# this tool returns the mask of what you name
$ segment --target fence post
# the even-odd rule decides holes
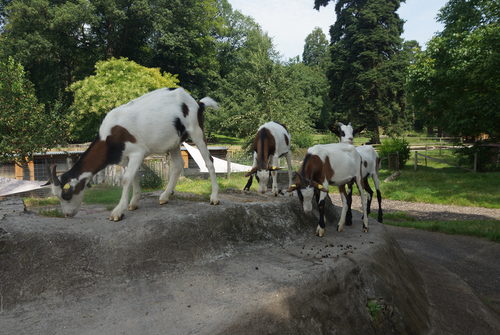
[[[415,151],[414,160],[414,171],[418,170],[417,169],[418,162],[417,151]]]
[[[474,165],[473,170],[475,174],[477,171],[478,155],[478,154],[476,151],[474,154]]]
[[[439,142],[439,156],[443,155],[442,154],[442,137],[440,137]]]

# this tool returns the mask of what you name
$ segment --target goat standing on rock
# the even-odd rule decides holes
[[[201,153],[211,177],[212,189],[210,204],[218,204],[218,186],[212,159],[207,148],[203,131],[203,115],[205,107],[217,107],[217,103],[208,96],[197,102],[182,88],[171,89],[163,88],[146,94],[124,105],[117,107],[108,113],[101,124],[97,138],[83,154],[73,167],[58,178],[54,166],[50,172],[49,182],[52,186],[52,193],[60,199],[63,214],[70,217],[76,215],[82,203],[84,189],[96,173],[111,164],[120,164],[126,167],[122,179],[123,187],[120,203],[112,210],[109,220],[120,221],[127,206],[129,210],[137,209],[140,196],[140,184],[137,172],[145,157],[153,153],[160,154],[170,152],[172,163],[168,184],[165,191],[161,194],[159,200],[160,204],[166,204],[173,191],[183,167],[180,145],[189,136],[197,146]],[[134,190],[129,204],[128,202],[130,184]]]
[[[362,172],[363,186],[368,194],[367,199],[367,213],[370,214],[372,198],[374,193],[369,184],[368,179],[371,175],[376,189],[378,204],[378,222],[383,223],[383,214],[381,204],[382,198],[380,190],[380,183],[378,175],[380,160],[376,151],[371,145],[363,145],[356,148],[362,159]],[[353,137],[365,128],[364,126],[353,129],[350,122],[347,126],[342,123],[340,121],[332,130],[339,138],[340,142],[343,143],[353,144]],[[350,184],[348,192],[348,199],[349,207],[347,215],[347,220],[346,224],[348,225],[352,224],[351,204],[352,198],[352,184]]]
[[[368,217],[366,211],[366,200],[364,194],[361,173],[361,157],[353,145],[342,143],[335,143],[331,144],[317,145],[309,148],[299,171],[295,175],[294,182],[288,190],[288,192],[297,191],[298,196],[306,213],[312,211],[312,202],[314,196],[318,202],[319,214],[319,223],[316,230],[316,235],[321,237],[324,236],[325,228],[324,214],[325,210],[325,198],[328,194],[328,189],[329,185],[333,185],[338,186],[341,196],[343,205],[340,219],[337,228],[339,232],[343,231],[348,207],[348,200],[345,185],[355,182],[360,190],[363,214],[363,231],[368,231]]]
[[[290,146],[291,141],[291,137],[286,128],[286,127],[276,122],[268,122],[260,126],[254,140],[253,146],[254,152],[252,169],[244,175],[250,178],[243,190],[249,190],[253,180],[254,173],[259,184],[258,191],[264,194],[267,190],[267,185],[269,180],[269,176],[272,175],[272,191],[276,197],[279,191],[277,181],[277,174],[276,170],[279,170],[279,158],[285,155],[287,160],[289,180],[290,187],[292,179],[291,156]]]

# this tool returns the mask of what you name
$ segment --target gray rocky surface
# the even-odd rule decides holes
[[[117,222],[107,221],[108,211],[101,207],[89,206],[72,219],[42,217],[30,212],[8,211],[0,220],[0,333],[11,334],[343,334],[422,334],[430,330],[429,306],[421,277],[399,246],[387,233],[383,225],[370,220],[370,232],[362,233],[359,218],[341,234],[335,231],[338,208],[329,204],[326,238],[314,237],[317,218],[304,215],[296,197],[277,197],[233,192],[222,195],[221,206],[213,206],[194,197],[177,197],[166,205],[159,207],[157,195],[145,196],[138,210],[126,213],[125,221]],[[369,304],[375,307],[370,314]]]

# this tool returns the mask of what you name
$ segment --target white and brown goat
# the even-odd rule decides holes
[[[252,169],[244,175],[250,178],[243,190],[249,190],[253,180],[254,174],[259,184],[258,188],[258,192],[263,193],[267,192],[267,187],[270,174],[272,177],[272,191],[275,196],[278,196],[277,170],[279,170],[279,161],[281,157],[285,156],[287,161],[289,182],[290,187],[292,179],[291,156],[290,146],[291,144],[291,137],[286,127],[276,122],[268,122],[259,127],[258,131],[254,139],[253,146],[253,160]]]
[[[139,178],[137,173],[145,157],[153,153],[161,154],[169,152],[172,162],[168,185],[159,198],[160,205],[167,203],[173,191],[183,166],[179,144],[189,136],[198,147],[209,171],[212,185],[210,204],[218,204],[218,186],[212,160],[206,145],[203,130],[203,115],[205,107],[217,107],[217,103],[209,97],[204,98],[197,102],[182,88],[171,89],[163,88],[146,94],[109,112],[101,124],[97,138],[83,154],[73,167],[59,177],[56,176],[55,167],[51,170],[49,183],[51,183],[53,194],[60,199],[62,210],[66,216],[74,216],[78,211],[82,202],[84,189],[96,173],[111,164],[120,164],[126,167],[122,179],[123,188],[121,198],[118,204],[112,211],[109,219],[116,221],[122,219],[124,211],[137,209],[140,196]],[[128,203],[130,184],[133,190],[130,202]]]
[[[369,185],[368,178],[371,177],[374,183],[376,189],[378,205],[378,216],[377,220],[382,223],[383,221],[383,214],[381,205],[382,199],[380,188],[380,183],[378,175],[380,160],[376,151],[371,145],[356,146],[356,149],[362,157],[362,172],[363,186],[368,194],[367,199],[367,213],[370,214],[371,204],[373,197],[373,191]],[[350,122],[348,125],[344,125],[343,123],[339,122],[336,127],[331,130],[338,136],[341,143],[353,144],[353,140],[354,136],[363,130],[366,126],[363,126],[353,129]],[[352,217],[350,204],[352,200],[352,186],[351,184],[348,191],[349,201],[349,207],[347,217],[347,225],[352,224]]]
[[[328,194],[329,185],[333,185],[338,186],[341,196],[343,205],[341,215],[337,228],[339,232],[343,231],[345,223],[348,206],[348,200],[345,186],[351,183],[355,182],[358,186],[361,196],[363,215],[363,231],[368,231],[368,218],[366,211],[366,200],[364,195],[361,174],[361,157],[353,145],[342,143],[334,143],[330,144],[316,145],[309,148],[299,171],[295,174],[293,182],[294,182],[288,190],[290,192],[297,191],[298,196],[306,213],[311,212],[313,198],[315,198],[318,204],[319,214],[319,223],[316,230],[316,235],[323,236],[325,231],[325,222],[324,218],[325,206],[325,198]]]

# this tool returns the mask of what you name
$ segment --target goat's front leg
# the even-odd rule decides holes
[[[325,221],[324,217],[325,209],[325,199],[328,194],[327,192],[319,192],[318,211],[319,209],[319,222],[318,226],[316,230],[316,235],[320,237],[323,237],[325,233]]]
[[[160,205],[168,203],[170,195],[173,193],[175,187],[183,168],[183,162],[180,150],[170,150],[171,165],[169,173],[169,180],[166,188],[164,192],[160,196],[159,201]]]
[[[272,180],[272,193],[276,196],[277,196],[279,192],[277,180],[277,171],[273,171],[271,172]],[[272,164],[273,168],[276,167],[278,168],[279,166],[279,157],[275,155],[273,155],[272,160]]]
[[[339,185],[339,190],[341,197],[343,206],[342,207],[341,217],[340,218],[337,227],[338,232],[342,232],[344,229],[345,221],[348,208],[348,198],[347,193],[345,187],[345,185],[341,185],[340,187]]]
[[[121,198],[118,204],[112,211],[109,219],[113,221],[118,221],[122,219],[124,211],[126,210],[128,203],[130,185],[135,177],[143,160],[144,156],[142,153],[135,153],[130,155],[127,167],[123,175],[122,180],[123,188]]]
[[[251,185],[252,187],[253,179],[253,173],[249,178],[247,182],[247,183],[243,189],[245,191],[250,191]],[[253,170],[253,169],[257,167],[257,161],[256,154],[254,151],[253,158],[253,163],[251,169],[252,172]]]
[[[133,177],[132,186],[132,197],[129,204],[128,209],[130,211],[136,210],[138,208],[138,204],[140,199],[141,192],[140,183],[140,178],[138,173],[137,172],[134,178]]]

